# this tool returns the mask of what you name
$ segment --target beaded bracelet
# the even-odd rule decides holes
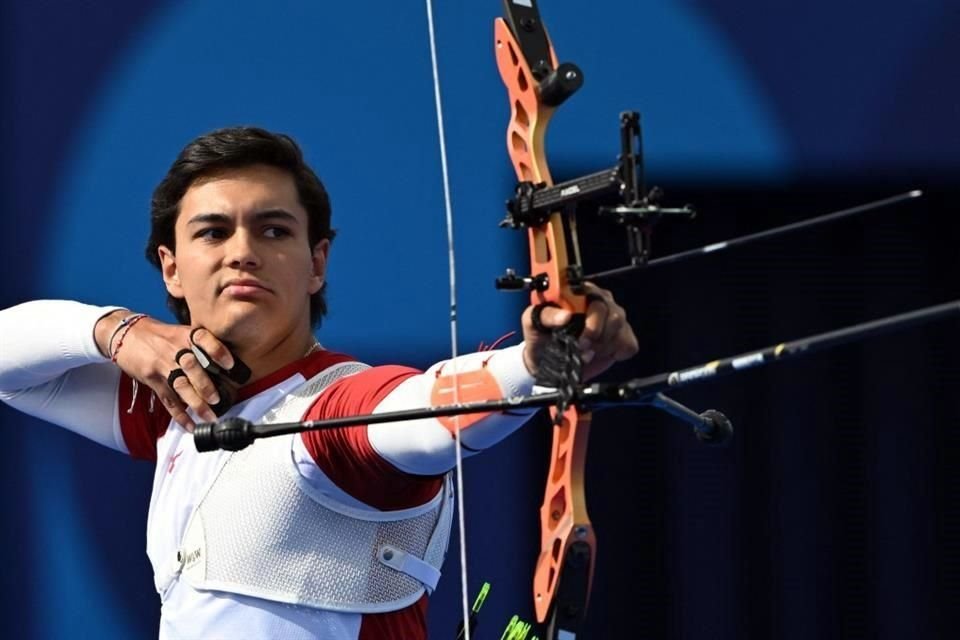
[[[116,364],[118,355],[124,339],[129,330],[140,320],[147,316],[147,314],[139,313],[128,316],[121,321],[115,329],[109,340],[108,345],[112,362]],[[113,340],[119,334],[119,339],[115,348],[113,348]]]

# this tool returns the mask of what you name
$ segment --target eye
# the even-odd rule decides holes
[[[221,240],[227,237],[227,230],[222,227],[207,227],[201,229],[194,234],[194,238],[210,240]]]
[[[285,227],[279,226],[269,226],[264,229],[264,235],[269,238],[279,238],[288,237],[292,235],[291,231]]]

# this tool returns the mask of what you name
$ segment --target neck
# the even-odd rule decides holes
[[[317,342],[310,327],[306,325],[278,339],[267,342],[260,341],[234,345],[233,352],[250,367],[252,373],[249,383],[254,382],[291,363],[301,359],[317,348]]]

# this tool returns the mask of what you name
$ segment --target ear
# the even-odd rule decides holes
[[[312,268],[308,288],[310,294],[312,295],[318,292],[323,286],[325,279],[326,269],[330,246],[330,241],[326,238],[315,244],[312,250]]]
[[[184,298],[177,267],[175,254],[167,247],[162,245],[158,247],[158,253],[161,265],[161,270],[165,285],[169,294],[175,298]]]

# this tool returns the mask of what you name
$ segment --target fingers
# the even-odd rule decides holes
[[[224,370],[229,370],[233,368],[235,364],[234,357],[227,347],[209,331],[201,326],[192,330],[190,334],[190,339],[191,343],[201,348],[217,365]],[[200,368],[205,368],[208,363],[199,363]]]
[[[162,386],[152,387],[162,405],[173,420],[186,430],[191,432],[194,430],[195,424],[189,415],[186,410],[186,406],[177,394],[164,380]],[[178,380],[185,380],[185,378],[181,378]]]
[[[149,386],[173,420],[187,430],[194,429],[194,419],[213,422],[217,420],[217,413],[224,413],[232,402],[233,385],[229,381],[240,378],[242,373],[249,377],[249,371],[214,334],[203,328],[192,329],[179,325],[170,325],[144,317],[143,321],[125,333],[125,347],[114,363],[129,376]],[[230,380],[220,377],[225,370]]]
[[[614,299],[611,293],[590,283],[585,283],[589,303],[586,313],[585,325],[580,341],[584,362],[588,363],[595,358],[602,360],[620,361],[628,359],[637,353],[638,347],[636,336],[628,323],[625,311]]]
[[[605,356],[607,351],[604,341],[615,318],[611,311],[611,306],[615,306],[608,292],[593,287],[587,293],[588,305],[585,314],[584,330],[581,334],[579,342],[584,362],[589,363],[598,355]]]
[[[584,283],[587,304],[584,314],[584,327],[579,338],[582,359],[585,365],[584,372],[585,379],[592,378],[607,369],[615,362],[629,359],[638,352],[638,340],[627,319],[626,312],[614,299],[610,292],[590,283]],[[539,360],[551,339],[550,332],[543,330],[564,327],[573,319],[573,312],[557,307],[540,305],[539,310],[539,325],[535,321],[534,306],[527,307],[522,317],[525,348],[523,353],[524,363],[529,371],[535,375],[539,368]]]
[[[177,363],[184,374],[185,382],[179,382],[179,378],[175,379],[172,385],[182,400],[202,419],[213,422],[232,405],[231,389],[236,385],[246,383],[251,373],[249,368],[232,354],[224,343],[205,328],[198,327],[191,330],[189,336],[190,348],[180,350],[176,355]]]
[[[216,421],[216,416],[211,407],[219,403],[221,398],[219,393],[208,373],[204,370],[193,352],[183,350],[177,362],[186,375],[177,378],[173,383],[173,389],[186,404],[194,411],[196,415],[209,422]]]
[[[554,329],[562,327],[569,323],[573,316],[571,312],[565,309],[558,307],[545,305],[540,308],[539,315],[539,320],[542,326],[550,329]],[[535,330],[536,324],[533,317],[535,306],[529,306],[522,316],[522,322],[525,327],[529,326],[530,330]]]
[[[193,328],[189,335],[190,348],[181,349],[174,357],[176,362],[174,370],[167,379],[167,388],[174,393],[163,402],[174,420],[186,429],[191,431],[195,425],[186,410],[188,408],[203,421],[214,422],[218,419],[212,407],[221,402],[221,395],[211,376],[223,369],[228,369],[235,364],[232,354],[212,333],[203,328]],[[176,369],[182,371],[183,375],[175,376]],[[196,349],[193,344],[201,348]]]

